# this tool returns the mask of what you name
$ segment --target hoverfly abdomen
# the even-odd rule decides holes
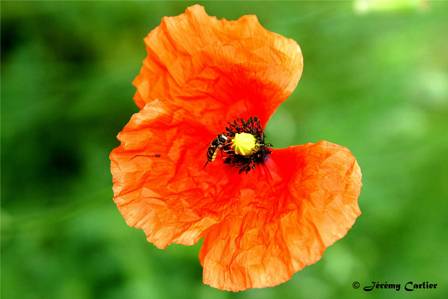
[[[208,148],[207,153],[207,158],[208,162],[213,162],[216,158],[218,152],[224,145],[227,142],[228,138],[228,137],[223,134],[220,134],[213,140]]]

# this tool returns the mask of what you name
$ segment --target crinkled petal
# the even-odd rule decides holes
[[[136,113],[118,136],[122,144],[110,153],[113,182],[114,200],[128,225],[145,230],[148,241],[162,249],[171,243],[190,245],[195,243],[201,236],[204,230],[221,221],[224,209],[228,206],[233,194],[239,187],[238,173],[222,164],[212,163],[205,167],[207,149],[209,145],[208,140],[212,140],[213,136],[206,128],[193,119],[185,109],[167,105],[156,99],[145,106],[140,112]]]
[[[278,105],[288,97],[295,88],[302,73],[303,63],[301,51],[296,42],[280,35],[266,30],[260,25],[256,16],[252,15],[244,16],[235,21],[221,20],[207,15],[202,6],[195,5],[186,9],[185,13],[175,17],[164,17],[160,26],[151,31],[145,39],[147,55],[140,72],[134,81],[137,91],[134,98],[140,108],[155,99],[176,103],[180,106],[190,106],[203,107],[201,115],[194,115],[213,129],[221,129],[229,121],[238,117],[247,118],[255,115],[259,117],[264,125]]]
[[[296,272],[320,259],[325,249],[346,234],[360,214],[357,200],[360,192],[361,184],[361,175],[358,163],[347,148],[327,142],[314,143],[274,151],[268,162],[262,167],[244,177],[238,197],[238,202],[222,222],[213,226],[208,231],[200,255],[204,276],[204,283],[223,290],[239,291],[250,288],[271,287],[286,281]]]

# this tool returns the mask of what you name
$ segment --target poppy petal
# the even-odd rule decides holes
[[[320,259],[325,249],[346,234],[360,214],[357,200],[360,192],[361,184],[361,174],[358,164],[348,149],[338,145],[323,141],[315,144],[307,144],[274,151],[268,162],[262,167],[245,177],[240,190],[238,206],[220,224],[216,224],[208,230],[200,255],[203,272],[204,283],[220,289],[238,291],[250,288],[271,287],[286,281],[295,273],[307,265],[314,263]]]
[[[198,241],[203,231],[220,221],[228,200],[239,185],[238,174],[229,167],[223,167],[222,163],[213,163],[204,167],[208,144],[205,140],[210,140],[210,132],[189,116],[189,112],[181,108],[166,105],[160,101],[156,100],[148,104],[139,112],[134,115],[118,136],[122,144],[113,150],[110,156],[113,181],[114,200],[128,225],[145,230],[148,241],[162,249],[171,243],[191,245]]]
[[[240,117],[258,116],[264,126],[278,105],[288,97],[295,88],[302,73],[303,60],[300,48],[295,41],[269,31],[262,27],[254,15],[244,16],[235,21],[219,20],[215,17],[208,16],[203,7],[198,4],[186,9],[185,13],[175,17],[164,17],[160,25],[150,32],[145,39],[147,54],[140,72],[134,81],[137,90],[134,99],[138,107],[142,108],[145,104],[155,99],[176,103],[180,106],[191,105],[208,108],[200,117],[213,129],[220,128],[230,120]]]

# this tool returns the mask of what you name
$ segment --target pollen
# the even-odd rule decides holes
[[[257,144],[255,136],[249,133],[242,132],[244,133],[236,133],[233,139],[232,140],[232,146],[236,154],[244,156],[252,155],[250,154],[254,153],[257,149]]]

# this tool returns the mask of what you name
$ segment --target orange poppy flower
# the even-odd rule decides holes
[[[272,286],[285,282],[297,271],[319,260],[326,248],[345,235],[360,214],[357,201],[361,185],[361,175],[358,163],[347,148],[324,141],[274,150],[265,140],[263,129],[278,105],[288,97],[297,85],[303,66],[301,51],[296,42],[264,29],[255,16],[244,16],[236,21],[219,20],[207,15],[202,6],[194,5],[177,17],[165,17],[159,26],[150,32],[144,40],[148,54],[134,83],[137,89],[134,100],[140,109],[118,135],[121,145],[113,150],[110,156],[113,181],[114,200],[128,225],[144,230],[148,240],[160,249],[172,243],[191,245],[203,237],[204,241],[200,254],[204,283],[220,289],[233,291]]]

